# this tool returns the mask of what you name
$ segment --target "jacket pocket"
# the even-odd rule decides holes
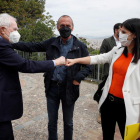
[[[78,99],[79,95],[79,86],[77,85],[73,85],[73,100],[76,101]]]
[[[135,105],[140,104],[140,97],[133,97],[133,104]]]

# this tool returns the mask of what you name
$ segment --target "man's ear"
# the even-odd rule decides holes
[[[71,31],[73,31],[74,27],[73,25]]]
[[[119,32],[118,31],[118,29],[115,29],[115,33]]]
[[[2,26],[0,28],[0,34],[3,35],[5,34],[5,30],[4,32],[5,28],[6,27]]]

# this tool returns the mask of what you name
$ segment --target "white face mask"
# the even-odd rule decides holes
[[[122,46],[129,46],[131,43],[133,39],[131,40],[127,40],[127,39],[129,35],[125,34],[122,34],[120,31],[119,33],[119,41],[120,41]],[[131,34],[130,33],[130,35],[131,35]]]
[[[19,32],[17,31],[15,31],[11,32],[7,29],[10,34],[9,37],[6,35],[9,39],[9,42],[13,44],[14,43],[15,43],[19,42],[20,36]]]

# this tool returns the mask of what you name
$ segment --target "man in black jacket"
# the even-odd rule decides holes
[[[11,44],[11,43],[19,41],[20,35],[17,30],[18,29],[15,18],[7,14],[0,14],[0,140],[14,140],[13,131],[11,121],[17,119],[21,117],[23,113],[23,106],[21,89],[18,72],[30,73],[34,73],[54,71],[55,67],[54,62],[56,66],[65,63],[65,58],[63,57],[59,58],[53,62],[52,60],[42,61],[37,61],[39,62],[34,61],[30,61],[23,58],[15,52]]]
[[[86,65],[85,64],[82,70],[81,68],[81,64],[76,64],[70,67],[61,66],[56,67],[55,71],[53,72],[47,72],[44,74],[45,80],[44,78],[45,86],[45,91],[47,99],[48,121],[49,119],[48,126],[49,135],[48,139],[51,140],[57,140],[57,128],[58,112],[60,101],[61,99],[62,105],[63,114],[64,128],[64,140],[72,140],[73,130],[73,114],[75,101],[78,99],[79,95],[79,85],[81,81],[82,80],[88,75],[92,72],[92,66]],[[79,41],[75,36],[71,35],[72,30],[73,32],[74,25],[72,20],[71,17],[67,16],[68,15],[63,15],[58,19],[57,28],[60,34],[58,38],[54,37],[39,43],[28,43],[20,42],[16,44],[12,44],[14,48],[22,51],[31,52],[46,52],[46,56],[47,60],[49,60],[57,58],[61,56],[63,56],[66,58],[71,58],[71,59],[88,56],[89,55],[87,49],[86,45]]]

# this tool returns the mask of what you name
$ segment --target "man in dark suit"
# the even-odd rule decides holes
[[[121,43],[119,41],[119,32],[121,23],[116,23],[118,24],[115,24],[113,28],[114,34],[114,35],[108,38],[106,38],[104,39],[100,48],[100,54],[109,52],[110,51],[111,51],[114,46],[116,46],[120,47],[121,45]],[[107,63],[105,64],[104,65],[104,76],[105,78],[108,74],[109,70],[109,64]]]
[[[114,34],[114,35],[108,38],[106,38],[104,39],[100,48],[100,53],[99,51],[100,54],[105,53],[106,53],[112,50],[113,47],[116,46],[120,47],[121,45],[121,43],[119,41],[119,32],[121,27],[121,23],[116,23],[118,24],[115,24],[113,28]],[[109,65],[110,64],[106,63],[105,62],[104,67],[103,74],[104,72],[103,80],[108,76],[109,70]],[[97,118],[97,122],[100,123],[101,123],[101,121],[100,112]]]
[[[7,14],[0,14],[0,140],[14,140],[13,131],[11,121],[17,119],[21,117],[23,113],[23,106],[21,89],[18,72],[30,73],[34,73],[54,71],[55,67],[55,65],[60,65],[65,63],[65,58],[61,57],[53,61],[51,60],[34,62],[36,61],[30,61],[23,58],[15,52],[11,44],[12,43],[18,42],[20,35],[17,30],[18,29],[17,25],[16,20],[15,18]]]
[[[57,127],[58,113],[60,102],[61,100],[62,104],[63,117],[64,127],[64,140],[72,140],[73,132],[73,116],[75,101],[78,99],[79,95],[79,86],[82,79],[83,79],[92,72],[92,66],[87,65],[83,65],[83,69],[81,69],[82,64],[75,64],[74,66],[68,67],[63,66],[59,67],[59,66],[55,69],[54,73],[50,74],[50,72],[46,72],[44,76],[45,78],[45,89],[47,100],[48,117],[49,123],[48,121],[49,140],[56,140],[58,139],[57,134]],[[60,34],[60,36],[51,38],[47,40],[43,41],[39,43],[27,43],[21,42],[12,45],[16,49],[29,52],[46,52],[46,56],[47,60],[57,58],[62,55],[66,57],[66,58],[70,58],[72,59],[87,56],[89,55],[87,50],[87,46],[83,43],[81,42],[74,36],[70,33],[73,31],[74,25],[72,19],[67,15],[63,15],[58,19],[57,28]]]

